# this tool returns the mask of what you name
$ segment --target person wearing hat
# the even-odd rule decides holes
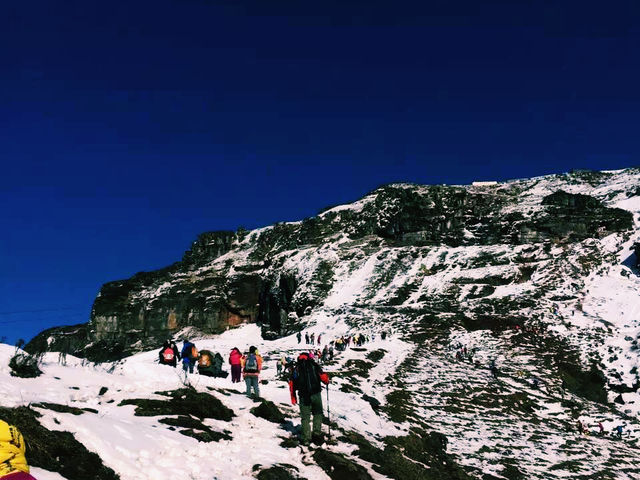
[[[0,420],[0,480],[37,480],[29,474],[29,467],[26,460],[25,455],[26,446],[21,433],[16,427]]]
[[[243,375],[246,385],[246,395],[251,397],[251,390],[253,389],[256,398],[260,396],[259,387],[259,376],[262,366],[263,359],[259,354],[255,346],[251,346],[248,354],[242,357],[241,362]]]

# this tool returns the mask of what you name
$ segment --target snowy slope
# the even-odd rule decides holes
[[[310,305],[301,315],[289,311],[290,324],[324,336],[324,341],[361,331],[376,337],[361,350],[348,349],[326,368],[335,373],[330,392],[331,416],[342,436],[337,445],[329,447],[365,467],[373,479],[403,477],[363,459],[345,432],[357,433],[382,450],[386,437],[402,437],[413,428],[444,433],[448,439],[448,451],[472,478],[581,478],[640,479],[638,448],[640,404],[637,343],[640,333],[640,277],[632,247],[640,238],[640,170],[630,169],[593,175],[580,173],[514,181],[487,187],[458,187],[478,195],[500,190],[507,199],[498,214],[532,218],[540,211],[543,198],[558,191],[592,196],[607,206],[633,212],[634,230],[569,241],[473,244],[482,232],[469,227],[463,245],[402,245],[371,236],[354,239],[344,232],[333,233],[320,243],[277,251],[259,274],[274,281],[285,275],[298,283],[291,304]],[[0,390],[6,407],[43,401],[98,410],[77,416],[40,409],[46,428],[68,430],[124,479],[148,478],[184,470],[195,480],[254,478],[254,465],[293,465],[302,479],[329,479],[307,451],[279,445],[294,434],[249,413],[254,404],[229,380],[192,376],[188,381],[199,391],[212,393],[238,415],[230,422],[205,420],[214,431],[230,430],[232,439],[203,444],[149,417],[135,417],[133,406],[118,406],[123,399],[164,397],[155,393],[182,388],[184,380],[175,370],[155,364],[156,350],[138,354],[116,364],[96,365],[76,359],[64,367],[57,364],[57,353],[45,356],[44,376],[29,380],[10,377],[6,366],[14,348],[4,346],[0,360]],[[255,344],[267,359],[262,396],[276,403],[296,426],[297,410],[291,407],[285,383],[275,380],[275,361],[282,354],[295,356],[302,347],[292,334],[274,341],[262,340],[259,327],[247,324],[219,335],[196,338],[197,346],[226,354],[234,346],[244,349]],[[255,240],[272,227],[251,232],[230,251],[193,271],[172,273],[170,279],[135,293],[150,304],[167,289],[194,276],[219,272],[228,276],[255,268]],[[376,200],[376,191],[358,202],[324,211],[320,216],[362,213]],[[419,193],[429,191],[429,186],[397,185],[391,187]],[[472,358],[456,359],[456,351],[464,345]],[[387,205],[378,215],[382,222],[397,205]],[[591,436],[576,432],[578,419],[587,426]],[[494,359],[500,373],[495,379],[487,367]],[[623,426],[623,438],[609,435],[618,424]],[[370,399],[380,401],[381,409],[374,411]],[[607,435],[595,435],[601,422]],[[96,395],[102,386],[109,387],[105,396]],[[40,471],[38,478],[60,478]],[[379,337],[382,331],[392,332],[384,341]]]
[[[230,430],[234,439],[213,443],[202,443],[181,434],[158,422],[158,417],[135,417],[133,405],[118,406],[123,399],[138,398],[164,398],[154,392],[173,390],[184,387],[185,377],[181,370],[157,364],[157,351],[141,353],[116,364],[95,365],[68,355],[66,366],[59,365],[57,354],[46,354],[41,368],[45,373],[34,380],[11,377],[7,365],[16,348],[0,345],[0,391],[3,406],[8,407],[45,402],[98,410],[80,415],[54,412],[45,408],[34,407],[43,415],[42,424],[50,430],[69,431],[90,450],[99,454],[105,464],[117,472],[122,480],[139,480],[186,473],[187,477],[196,480],[252,478],[253,465],[289,464],[295,466],[305,479],[327,479],[326,474],[316,465],[308,465],[308,453],[278,445],[291,434],[275,425],[248,412],[256,403],[244,395],[244,383],[232,384],[230,378],[222,379],[191,374],[186,380],[199,391],[212,392],[238,415],[229,423],[212,420],[204,421],[216,431]],[[254,325],[247,325],[212,339],[195,339],[198,348],[220,352],[225,356],[235,345],[244,350],[254,344],[266,359],[262,379],[269,383],[261,386],[261,395],[277,404],[293,421],[297,421],[297,409],[291,406],[286,382],[275,379],[278,351],[293,355],[302,350],[294,336],[269,343],[260,340],[260,330]],[[372,436],[405,434],[403,428],[375,415],[369,404],[337,389],[338,381],[331,388],[330,406],[332,419],[345,419],[350,428]],[[401,356],[407,346],[396,338],[379,339],[367,346],[372,349],[384,348]],[[34,475],[40,480],[58,480],[63,477],[34,467]],[[398,356],[392,355],[377,366],[381,371],[392,369]],[[341,355],[341,362],[362,356],[361,352],[348,351]],[[347,452],[353,448],[338,446],[332,449]],[[109,388],[103,396],[97,395],[102,387]],[[317,328],[315,333],[323,333],[325,329]],[[373,473],[374,478],[383,478]]]

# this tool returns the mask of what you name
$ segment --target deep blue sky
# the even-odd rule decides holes
[[[0,6],[0,336],[28,339],[44,327],[86,321],[100,284],[178,261],[197,234],[207,230],[249,228],[311,216],[325,206],[350,201],[387,182],[454,183],[533,176],[579,168],[609,169],[637,165],[640,151],[640,9],[637,2],[461,1],[322,1],[167,0],[118,2],[20,0]]]

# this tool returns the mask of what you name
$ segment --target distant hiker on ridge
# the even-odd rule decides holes
[[[489,368],[493,377],[497,379],[498,375],[498,370],[495,359],[491,359],[490,361]]]
[[[302,335],[301,332],[298,332],[296,335],[297,341],[299,345],[301,342]]]

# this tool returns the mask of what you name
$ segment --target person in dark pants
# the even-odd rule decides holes
[[[311,439],[315,445],[320,445],[323,443],[322,428],[323,419],[322,390],[322,383],[329,385],[329,380],[328,375],[322,371],[321,367],[306,353],[302,353],[298,358],[289,383],[292,402],[292,404],[299,404],[301,418],[302,436],[302,441],[303,445],[309,445]],[[310,428],[311,415],[313,415],[313,429]]]
[[[197,349],[193,343],[185,339],[181,354],[183,365],[183,369],[185,372],[194,373],[194,367],[197,361],[198,357],[198,353]]]
[[[231,375],[232,383],[239,383],[241,380],[241,375],[242,365],[241,367],[242,354],[237,347],[234,347],[230,353],[229,358],[229,363],[231,366]]]
[[[176,360],[171,365],[175,368],[177,364],[177,361],[181,360],[181,356],[180,355],[179,350],[175,341],[171,340],[170,342],[170,346],[172,349],[174,353],[174,357]]]
[[[260,394],[259,387],[259,377],[262,367],[263,359],[259,354],[255,346],[251,346],[247,355],[243,356],[241,360],[242,372],[246,385],[246,396],[251,397],[253,392],[254,398],[259,398]]]

